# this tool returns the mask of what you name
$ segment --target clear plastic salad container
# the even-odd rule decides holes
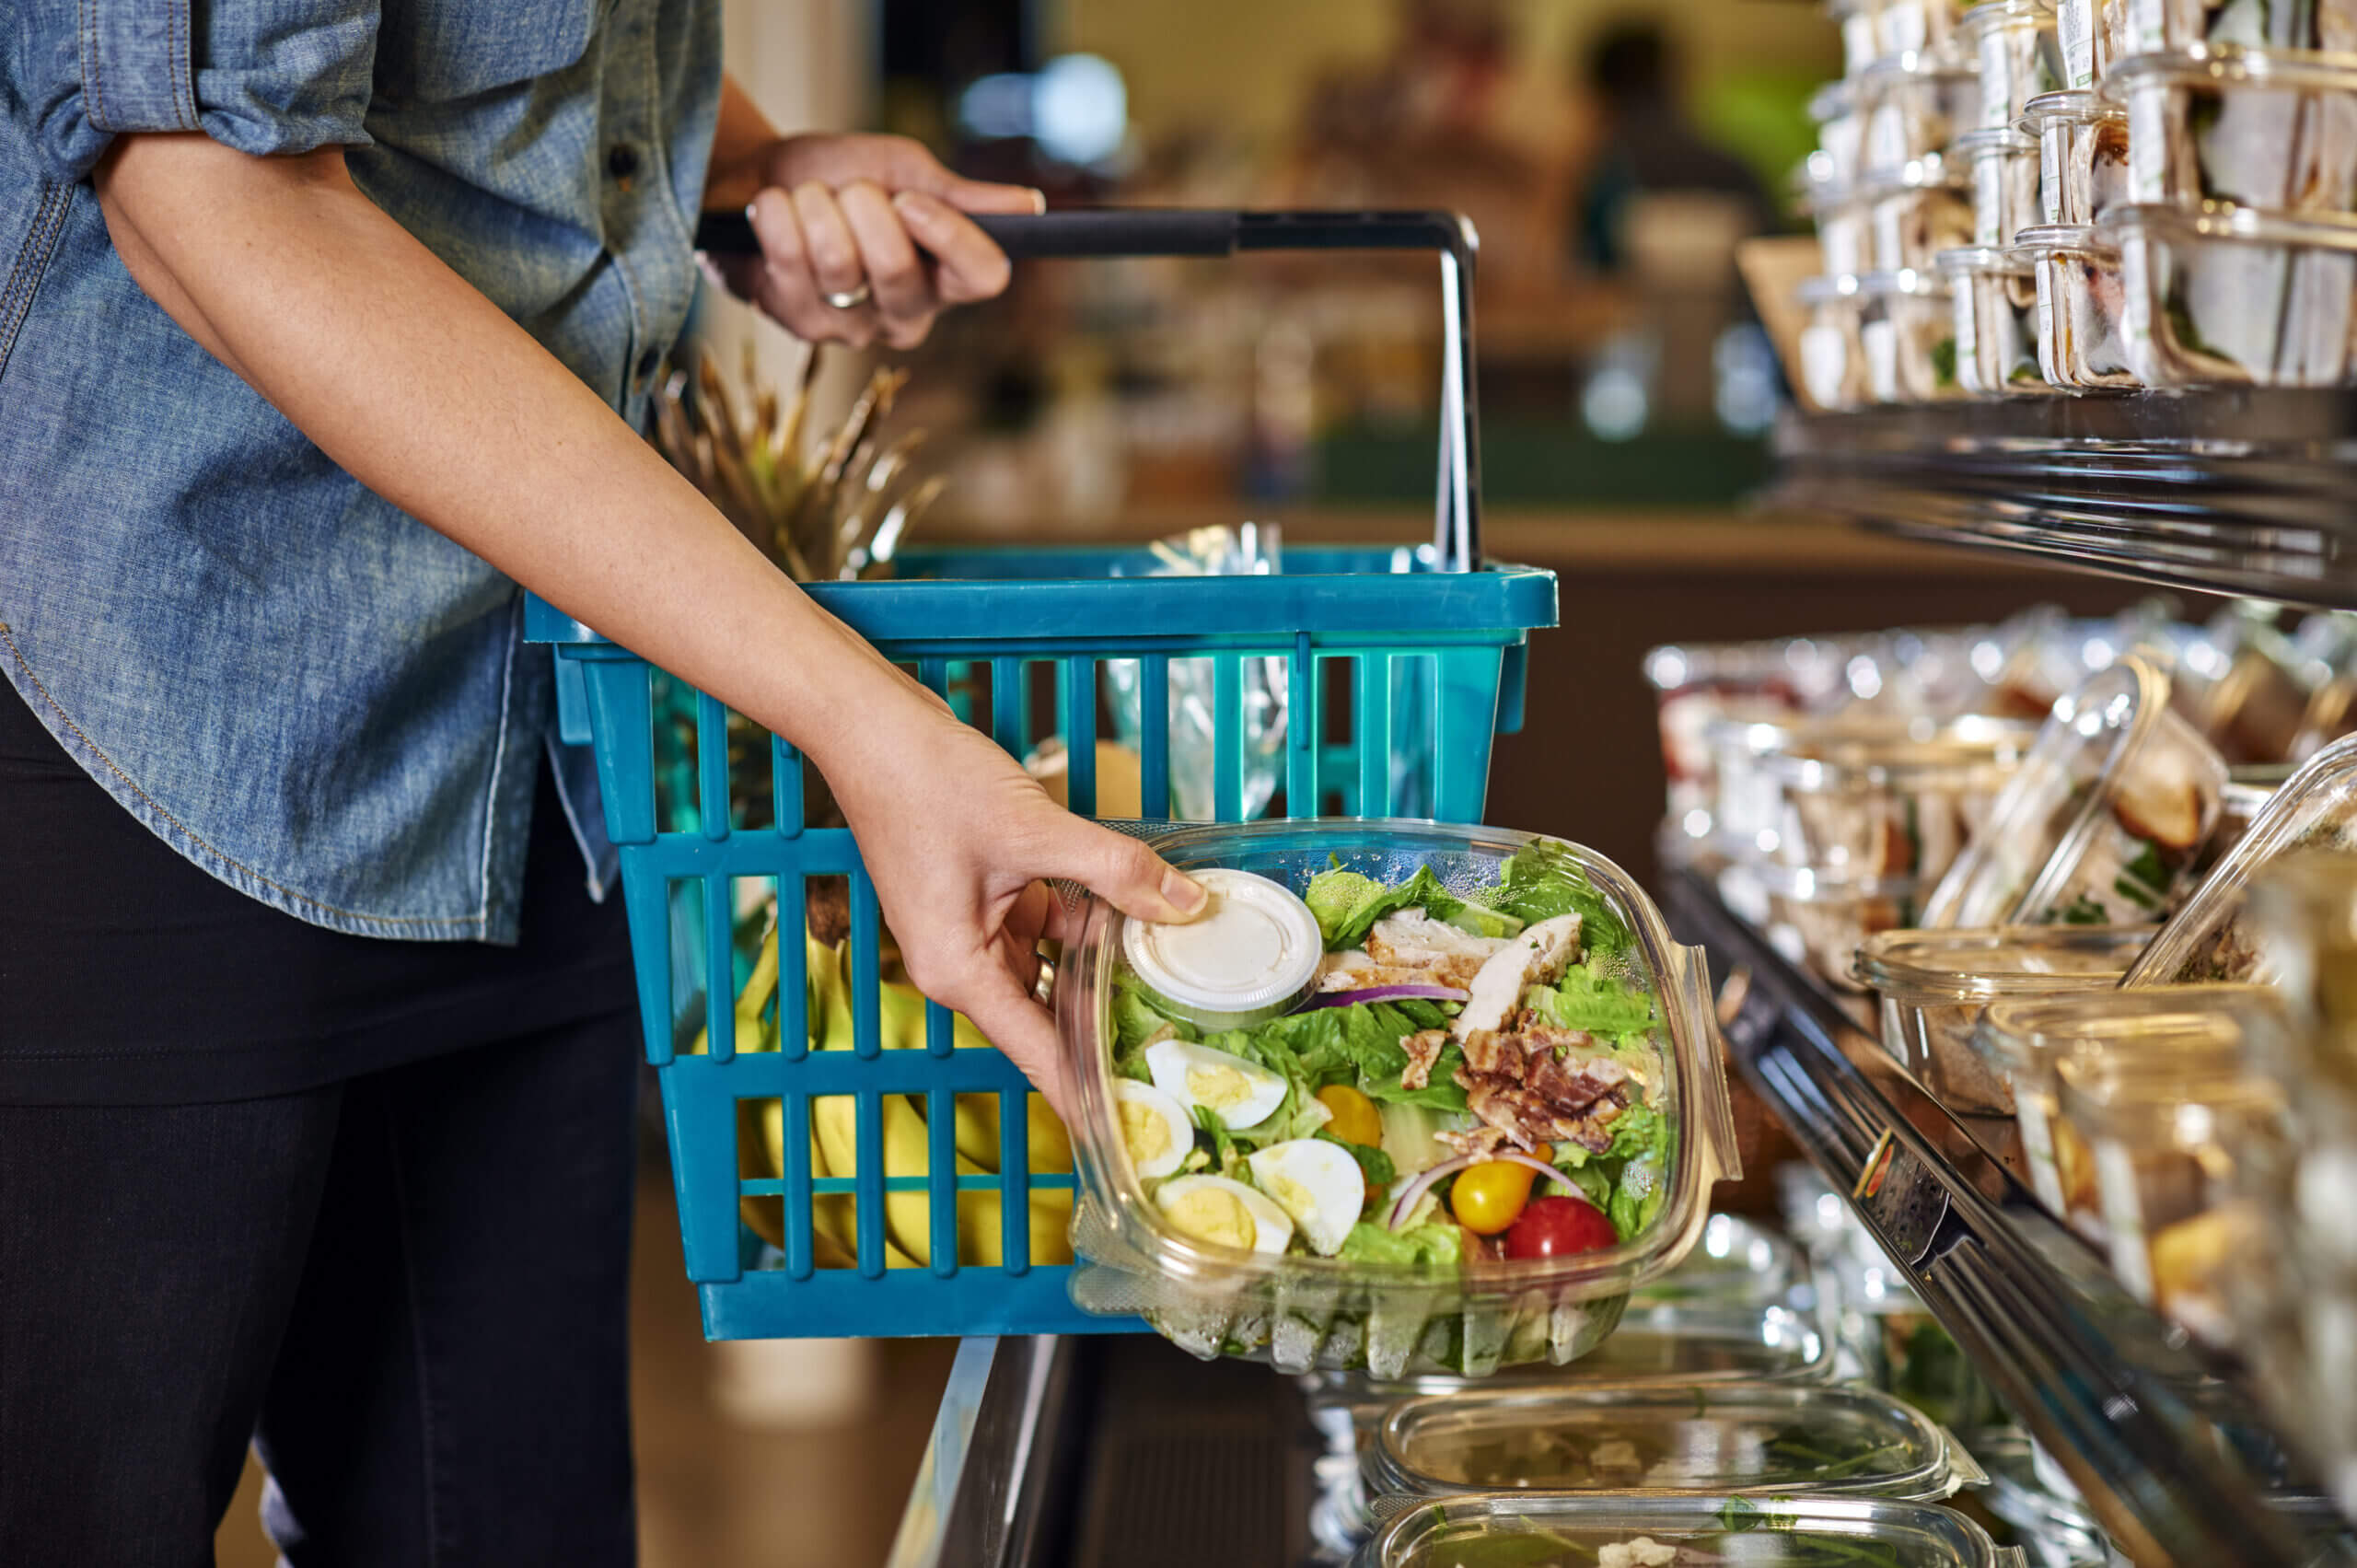
[[[1829,412],[1852,411],[1864,405],[1867,396],[1866,362],[1861,333],[1864,300],[1856,275],[1808,278],[1800,285],[1798,297],[1810,315],[1799,336],[1800,376],[1804,390],[1817,407]]]
[[[1805,965],[1835,986],[1852,991],[1861,989],[1853,972],[1859,947],[1876,935],[1916,925],[1928,883],[1909,876],[1865,880],[1842,879],[1805,869],[1768,864],[1743,868],[1763,887],[1766,903],[1765,933],[1786,957]]]
[[[2112,208],[2129,203],[2128,116],[2092,90],[2073,90],[2042,95],[2027,103],[2019,128],[2038,141],[2038,221],[2046,225],[2089,225],[2097,221]]]
[[[2242,1024],[2223,1009],[2196,1012],[2146,1017],[2148,1027],[2092,1044],[2057,1062],[2059,1117],[2089,1149],[2097,1202],[2114,1273],[2129,1292],[2214,1344],[2233,1342],[2223,1278],[2264,1240],[2267,1221],[2256,1204],[2235,1194],[2235,1165],[2239,1159],[2269,1157],[2285,1140],[2283,1097],[2273,1083],[2245,1070]]]
[[[1929,270],[1940,250],[1966,245],[1972,238],[1974,219],[1968,167],[1928,157],[1894,172],[1867,177],[1858,189],[1869,210],[1869,256],[1875,270],[1887,273]]]
[[[2100,1244],[2106,1237],[2091,1147],[2060,1110],[2060,1064],[2092,1051],[2114,1051],[2126,1061],[2148,1052],[2155,1061],[2181,1055],[2189,1047],[2205,1050],[2240,1039],[2241,1020],[2254,1009],[2270,1008],[2271,993],[2256,987],[2235,985],[2185,985],[2138,991],[2082,993],[2001,1002],[1989,1007],[1972,1039],[1973,1047],[2011,1086],[2032,1188],[2045,1207]]]
[[[2285,854],[2258,871],[2251,884],[2248,923],[2253,946],[2265,955],[2266,978],[2284,995],[2298,1023],[2299,1032],[2356,1061],[2349,1043],[2357,1029],[2357,856],[2328,848]]]
[[[2357,48],[2357,14],[2345,0],[2317,0],[2314,5],[2284,5],[2251,0],[2123,0],[2126,10],[2125,43],[2129,53],[2167,51],[2195,52],[2213,44],[2223,50],[2349,51]]]
[[[2092,89],[2127,52],[2128,0],[2057,0],[2057,30],[2062,64],[2063,85],[2070,89]]]
[[[1430,1499],[1508,1489],[1538,1497],[1635,1492],[1850,1494],[1937,1502],[1986,1479],[1958,1443],[1909,1405],[1873,1389],[1733,1383],[1706,1390],[1603,1387],[1536,1391],[1492,1390],[1405,1401],[1387,1412],[1364,1457],[1364,1489],[1375,1516],[1385,1519]]]
[[[1868,273],[1861,279],[1860,340],[1864,353],[1868,397],[1877,403],[1922,403],[1956,399],[1966,395],[1957,378],[1954,316],[1946,283],[1934,273],[1906,270]]]
[[[2058,34],[2056,10],[2042,0],[1987,0],[1966,13],[1960,25],[1966,55],[1978,63],[1981,106],[1978,123],[1985,128],[2014,127],[2030,99],[2068,87]]]
[[[1881,997],[1883,1048],[1952,1111],[2015,1113],[2013,1089],[1972,1047],[1973,1034],[1987,1006],[2007,998],[2113,990],[2152,935],[2150,927],[2042,926],[1989,930],[1898,930],[1869,938],[1856,954],[1856,980]]]
[[[2049,225],[2019,231],[2014,253],[2034,265],[2038,309],[2038,347],[2041,374],[2056,388],[2079,392],[2127,389],[2140,384],[2128,358],[2123,288],[2119,251],[2096,239],[2096,230],[2082,226]]]
[[[1860,169],[1862,179],[1901,168],[1927,157],[1936,159],[1959,134],[1981,122],[1980,80],[1970,65],[1957,66],[1932,54],[1895,56],[1878,63],[1856,78],[1857,100],[1866,111]]]
[[[1403,1513],[1388,1523],[1354,1559],[1354,1568],[1718,1568],[1737,1563],[1751,1568],[2026,1568],[2017,1548],[1997,1548],[1983,1530],[1956,1512],[1936,1504],[1872,1498],[1801,1496],[1754,1501],[1742,1496],[1638,1495],[1537,1498],[1512,1492],[1457,1497]]]
[[[1704,1229],[1712,1184],[1737,1172],[1725,1080],[1700,951],[1676,947],[1653,902],[1612,863],[1579,846],[1509,830],[1399,820],[1306,819],[1176,830],[1153,842],[1178,868],[1250,873],[1300,895],[1322,946],[1311,1003],[1264,1023],[1205,1032],[1154,1006],[1129,966],[1150,934],[1185,964],[1268,945],[1247,927],[1144,927],[1094,899],[1076,916],[1057,983],[1080,1187],[1072,1295],[1086,1310],[1139,1314],[1195,1355],[1251,1355],[1290,1371],[1364,1366],[1380,1377],[1429,1369],[1483,1374],[1507,1363],[1573,1360],[1610,1334],[1632,1289],[1674,1269]],[[1201,926],[1230,913],[1217,897]]]
[[[1936,258],[1937,270],[1949,284],[1956,349],[1957,379],[1967,392],[1980,397],[2052,395],[2058,391],[2044,379],[2038,358],[2038,331],[2034,268],[2003,250],[1975,247],[1945,251]]]
[[[2322,216],[2298,217],[2224,206],[2199,212],[2142,204],[2113,210],[2097,231],[2119,249],[2125,297],[2125,343],[2134,373],[2150,385],[2165,388],[2224,385],[2321,388],[2349,384],[2357,375],[2351,343],[2357,321],[2351,301],[2357,291],[2357,221]]]
[[[2357,207],[2357,59],[2240,50],[2142,55],[2121,63],[2106,81],[2105,92],[2126,107],[2130,122],[2131,201],[2170,204],[2234,203],[2285,213],[2347,213]]]
[[[2216,752],[2169,704],[2169,679],[2142,654],[2129,654],[2061,699],[1979,832],[1931,895],[1923,923],[1939,927],[2158,923],[2172,908],[2219,819],[2227,769]]]
[[[1864,153],[1867,116],[1853,82],[1841,80],[1825,84],[1809,99],[1808,112],[1817,130],[1818,149],[1826,155],[1828,181],[1845,187],[1853,184],[1865,166]]]
[[[2017,229],[2041,223],[2039,202],[2039,144],[2036,138],[2008,126],[1980,128],[1959,136],[1955,151],[1969,163],[1974,215],[1973,245],[1985,247],[2011,246]]]
[[[2218,981],[2276,982],[2284,973],[2284,965],[2262,947],[2247,913],[2250,889],[2281,858],[2305,851],[2328,852],[2357,859],[2357,736],[2335,743],[2310,760],[2273,793],[2240,839],[2208,875],[2131,970],[2125,982],[2130,987],[2159,987]]]

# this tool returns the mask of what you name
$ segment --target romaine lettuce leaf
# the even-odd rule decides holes
[[[1378,1188],[1387,1188],[1398,1179],[1398,1172],[1393,1160],[1381,1147],[1355,1144],[1341,1138],[1322,1127],[1314,1134],[1318,1139],[1337,1144],[1352,1155],[1359,1165],[1367,1182]]]
[[[1354,1225],[1344,1239],[1338,1255],[1347,1260],[1373,1263],[1455,1267],[1462,1257],[1462,1234],[1453,1222],[1428,1222],[1396,1233],[1376,1223],[1363,1220]]]
[[[1506,936],[1520,929],[1520,921],[1465,900],[1448,890],[1429,866],[1421,866],[1410,880],[1391,888],[1364,875],[1339,867],[1314,877],[1304,897],[1318,920],[1327,950],[1336,951],[1361,946],[1376,922],[1403,909],[1421,906],[1427,914],[1479,936]]]
[[[1503,863],[1500,887],[1487,898],[1490,907],[1528,924],[1574,912],[1582,917],[1582,946],[1588,954],[1613,954],[1626,949],[1632,941],[1631,934],[1594,887],[1567,848],[1543,839],[1518,851]]]
[[[1198,1039],[1199,1031],[1186,1021],[1170,1017],[1158,1011],[1135,986],[1115,985],[1110,1008],[1114,1037],[1112,1064],[1115,1074],[1144,1082],[1152,1081],[1143,1055],[1148,1040],[1158,1038],[1176,1038],[1191,1041]]]
[[[1658,1156],[1650,1154],[1628,1160],[1621,1167],[1606,1211],[1621,1240],[1630,1240],[1648,1226],[1666,1202],[1665,1167]]]
[[[1559,1028],[1580,1030],[1618,1045],[1643,1040],[1654,1024],[1653,998],[1648,993],[1630,986],[1611,974],[1599,972],[1582,963],[1569,967],[1559,983],[1551,987],[1531,986],[1525,994],[1523,1005],[1542,1015]]]

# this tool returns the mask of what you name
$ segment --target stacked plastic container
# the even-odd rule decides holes
[[[2182,0],[1991,0],[1926,29],[1919,0],[1896,12],[1863,0],[1841,18],[1849,73],[1817,98],[1820,146],[1807,172],[1827,273],[1803,286],[1812,320],[1801,346],[1805,384],[1822,406],[2224,385],[2329,387],[2357,378],[2357,3],[2193,5]],[[1971,89],[1944,96],[1945,117],[1923,111],[1931,84],[1969,70]],[[1971,244],[1945,242],[1955,215],[1968,193]],[[1856,52],[1871,39],[1886,52],[1867,63]],[[1956,103],[1978,105],[1966,130]],[[1889,52],[1917,36],[1913,53]]]

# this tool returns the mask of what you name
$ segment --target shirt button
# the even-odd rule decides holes
[[[650,349],[644,352],[638,359],[636,370],[638,378],[643,381],[651,379],[656,374],[660,366],[661,356],[656,351]]]
[[[627,180],[638,170],[640,157],[633,147],[624,144],[618,144],[610,149],[607,159],[607,170],[615,180]]]

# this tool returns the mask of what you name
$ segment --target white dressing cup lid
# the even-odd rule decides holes
[[[1318,923],[1306,903],[1287,888],[1268,878],[1235,869],[1208,868],[1190,874],[1210,896],[1204,913],[1187,924],[1129,921],[1123,928],[1123,954],[1137,977],[1148,989],[1186,1011],[1225,1016],[1248,1013],[1294,1000],[1314,982],[1323,950]]]

